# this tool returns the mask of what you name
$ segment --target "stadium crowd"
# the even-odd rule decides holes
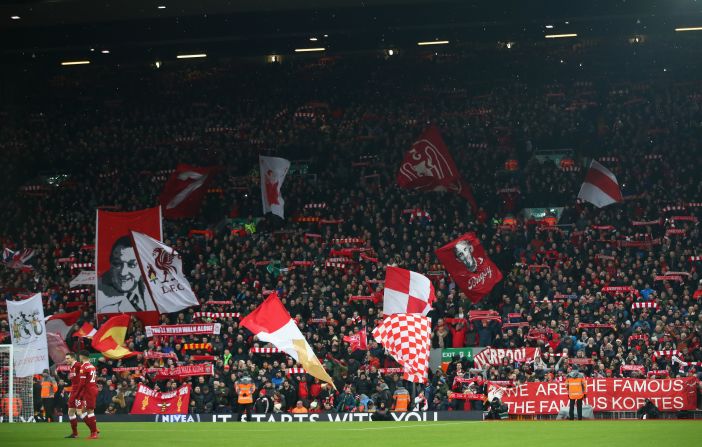
[[[445,409],[482,408],[482,403],[450,399],[451,392],[485,394],[485,380],[516,383],[563,379],[572,366],[569,357],[593,359],[579,364],[588,377],[675,377],[702,373],[688,362],[702,362],[700,302],[702,286],[700,267],[702,181],[702,81],[661,78],[607,80],[590,74],[553,80],[469,82],[462,77],[472,57],[437,56],[423,60],[320,60],[267,65],[243,70],[218,64],[117,74],[99,69],[57,74],[51,79],[52,100],[17,101],[3,111],[7,124],[0,127],[3,164],[16,168],[3,183],[4,201],[0,234],[5,248],[35,248],[32,271],[0,268],[3,300],[19,299],[33,290],[44,293],[46,314],[82,309],[82,317],[66,340],[73,351],[86,347],[86,339],[71,336],[85,322],[95,323],[93,287],[71,291],[72,263],[93,263],[96,207],[128,211],[155,205],[168,171],[179,162],[222,166],[197,218],[164,222],[164,242],[177,248],[201,306],[175,315],[162,315],[163,324],[188,323],[196,311],[249,313],[271,292],[276,290],[334,380],[338,392],[305,374],[286,374],[295,363],[282,354],[252,354],[251,347],[264,347],[232,318],[220,319],[221,335],[148,338],[141,322],[134,317],[127,337],[129,350],[174,353],[176,358],[148,359],[141,355],[119,361],[99,359],[98,414],[128,413],[139,381],[159,390],[176,389],[181,381],[156,381],[154,373],[117,371],[113,368],[167,367],[177,363],[214,362],[214,375],[185,378],[192,382],[190,413],[222,413],[237,411],[234,383],[248,374],[257,386],[254,407],[257,411],[355,411],[393,408],[395,396],[407,390],[420,408]],[[431,371],[428,385],[412,387],[398,373],[382,374],[378,370],[398,366],[370,336],[368,351],[352,350],[342,337],[375,325],[382,302],[348,298],[375,294],[389,263],[432,276],[438,298],[430,315],[433,323],[432,348],[490,347],[499,348],[540,347],[543,354],[532,363],[504,362],[482,370],[457,357],[446,370]],[[463,198],[446,193],[423,193],[397,188],[395,178],[402,156],[429,121],[439,127],[464,179],[473,187],[480,209],[473,211]],[[475,231],[505,277],[490,294],[474,306],[445,274],[433,251],[467,231]],[[586,160],[595,157],[616,174],[627,200],[602,209],[576,201]],[[283,189],[286,219],[261,215],[258,154],[274,154],[294,161]],[[340,238],[360,238],[371,251],[342,266],[325,264],[349,246],[332,242]],[[496,310],[501,320],[470,320],[473,310]],[[58,372],[57,412],[65,405],[65,376]],[[634,302],[656,303],[657,308],[631,308]],[[456,376],[483,378],[470,383],[454,382]],[[8,322],[1,320],[0,331],[9,343]],[[424,210],[429,216],[410,219],[412,209]],[[602,290],[630,286],[630,292]],[[185,349],[191,343],[202,343],[201,349]],[[541,210],[525,217],[523,208]],[[311,261],[312,265],[293,265],[293,261]]]

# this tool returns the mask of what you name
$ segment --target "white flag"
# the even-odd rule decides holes
[[[49,367],[49,358],[47,346],[47,338],[41,294],[36,294],[31,298],[21,301],[7,301],[8,317],[10,328],[12,344],[14,349],[14,360],[15,376],[20,377],[26,377],[41,373]]]
[[[141,271],[154,302],[160,313],[173,313],[192,306],[198,306],[199,304],[183,272],[181,255],[172,248],[142,233],[132,231],[131,234],[137,258]]]
[[[263,213],[272,213],[284,219],[284,201],[281,192],[281,188],[290,167],[290,161],[282,158],[261,156],[259,157],[260,165],[261,190]]]
[[[73,279],[71,280],[69,284],[71,288],[81,285],[90,285],[94,286],[96,282],[96,274],[94,270],[83,270]]]

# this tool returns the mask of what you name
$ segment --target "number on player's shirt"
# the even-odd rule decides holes
[[[94,369],[92,369],[88,372],[90,372],[90,383],[95,383],[96,381],[96,370]]]

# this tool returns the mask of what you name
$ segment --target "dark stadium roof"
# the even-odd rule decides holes
[[[335,51],[350,51],[412,45],[418,40],[448,38],[459,41],[543,39],[545,24],[554,24],[554,32],[578,32],[582,37],[612,34],[630,35],[672,31],[675,26],[700,26],[702,22],[702,3],[691,0],[603,0],[581,1],[548,0],[537,2],[518,0],[241,0],[115,0],[111,2],[88,0],[12,0],[0,2],[0,53],[10,60],[50,55],[54,57],[84,57],[90,49],[109,48],[111,54],[137,56],[146,52],[164,57],[178,51],[203,51],[231,55],[258,55],[276,52],[285,53],[309,43],[309,37],[318,37],[325,47]]]

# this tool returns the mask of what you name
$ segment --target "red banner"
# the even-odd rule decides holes
[[[129,235],[130,230],[138,231],[159,240],[162,240],[161,215],[160,206],[132,212],[113,212],[97,210],[96,249],[95,253],[97,278],[96,297],[96,313],[101,314],[133,313],[152,312],[158,318],[156,306],[147,292]]]
[[[164,393],[158,392],[140,383],[139,385],[130,414],[187,414],[190,400],[190,387],[186,384],[174,391]]]
[[[171,358],[175,360],[177,360],[177,356],[175,352],[163,353],[164,352],[150,351],[144,351],[143,354],[144,358],[148,360],[151,359],[166,359]]]
[[[192,324],[172,325],[150,326],[145,326],[146,337],[158,336],[173,336],[188,335],[205,334],[216,335],[220,334],[221,327],[221,323],[204,323],[202,324]]]
[[[587,379],[586,395],[584,403],[593,406],[595,412],[610,411],[636,411],[645,404],[645,399],[649,399],[662,411],[695,410],[697,403],[697,379],[692,377],[677,379],[615,379],[609,378]],[[488,394],[498,396],[509,408],[509,413],[521,415],[532,414],[557,414],[560,408],[569,405],[567,386],[566,382],[531,382],[511,389],[492,387]]]
[[[474,360],[475,368],[483,368],[483,366],[487,364],[492,365],[497,365],[501,363],[502,359],[506,357],[511,362],[518,362],[522,363],[533,362],[535,356],[540,355],[540,348],[523,348],[509,349],[487,348],[474,356]]]
[[[176,169],[170,176],[164,187],[159,199],[163,208],[164,216],[168,219],[177,219],[189,217],[193,217],[198,214],[205,195],[216,169],[211,167],[198,167],[185,164],[179,164]]]
[[[213,363],[203,363],[201,364],[179,366],[167,369],[160,369],[155,378],[156,381],[175,379],[180,379],[185,377],[198,376],[213,375]]]
[[[401,188],[416,189],[423,191],[453,191],[468,200],[474,213],[478,209],[469,184],[463,180],[443,140],[437,127],[432,126],[426,129],[405,155],[397,176],[397,183]]]
[[[435,251],[437,256],[459,287],[473,303],[476,303],[489,293],[493,288],[503,277],[502,273],[487,255],[475,233],[471,232],[463,235]]]

